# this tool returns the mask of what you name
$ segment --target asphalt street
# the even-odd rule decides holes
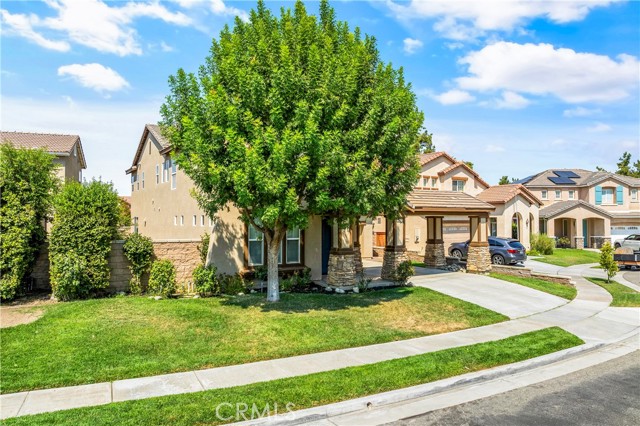
[[[392,424],[405,426],[434,425],[473,426],[477,425],[504,426],[554,425],[609,426],[640,425],[640,351],[630,354],[605,363],[558,378],[491,397],[428,413],[399,421]]]
[[[624,272],[623,276],[626,280],[635,284],[640,284],[640,271],[627,271],[629,272]]]

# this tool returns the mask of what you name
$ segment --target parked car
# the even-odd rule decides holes
[[[524,262],[527,258],[525,247],[517,239],[496,237],[489,237],[488,239],[491,258],[491,262],[498,265],[511,264],[515,264],[520,262]],[[449,247],[449,255],[461,259],[466,259],[469,245],[469,239],[466,242],[454,243]]]
[[[640,251],[640,234],[632,234],[621,240],[616,241],[614,245],[615,248],[626,247],[633,249],[635,251]]]

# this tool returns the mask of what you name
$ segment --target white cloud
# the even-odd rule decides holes
[[[488,144],[485,148],[485,151],[490,153],[494,153],[501,152],[505,151],[505,148],[499,145],[492,144]]]
[[[563,111],[563,116],[568,118],[581,117],[586,117],[601,113],[602,111],[599,109],[590,109],[580,106],[575,108],[569,109]]]
[[[62,66],[58,68],[58,76],[68,76],[83,86],[94,90],[100,93],[118,91],[123,89],[129,87],[129,84],[122,76],[112,69],[97,63],[92,63],[88,64],[75,64]]]
[[[611,130],[611,126],[607,124],[601,122],[597,122],[591,127],[587,128],[587,131],[592,132],[606,132]]]
[[[453,105],[465,103],[470,102],[475,100],[475,97],[468,92],[456,89],[453,89],[446,92],[442,93],[438,95],[431,95],[435,100],[444,105]]]
[[[561,138],[557,138],[552,141],[552,145],[554,145],[559,146],[564,145],[568,143],[565,139]]]
[[[499,42],[487,46],[460,59],[460,63],[468,65],[469,76],[457,78],[456,81],[461,89],[483,91],[503,90],[536,95],[554,95],[568,103],[593,102],[609,102],[626,98],[638,84],[638,68],[640,64],[637,58],[629,55],[619,55],[615,60],[603,55],[588,53],[580,53],[564,48],[555,49],[551,44],[520,44],[509,42]]]
[[[170,52],[174,51],[174,48],[163,41],[161,41],[160,45],[160,49],[164,52]]]
[[[530,101],[522,96],[514,92],[510,91],[504,91],[502,94],[502,98],[495,100],[495,107],[499,109],[520,109],[524,108],[530,104]]]
[[[418,50],[423,47],[423,42],[417,39],[407,38],[406,37],[403,41],[403,48],[404,52],[410,55],[414,53]]]
[[[35,42],[44,48],[61,51],[69,51],[71,42],[103,52],[123,56],[134,54],[138,55],[143,53],[138,41],[137,33],[132,25],[134,20],[143,17],[160,20],[173,25],[186,26],[192,23],[191,19],[181,12],[172,12],[158,2],[128,2],[119,7],[111,6],[99,0],[49,0],[45,3],[56,12],[56,16],[43,18],[33,15],[13,15],[2,9],[2,22],[9,26],[13,33]],[[47,39],[42,34],[43,30],[59,40]]]
[[[555,23],[565,23],[583,20],[593,8],[607,6],[613,2],[609,0],[544,1],[518,0],[504,0],[500,1],[490,0],[461,1],[441,0],[413,0],[406,4],[401,4],[387,0],[387,5],[396,18],[402,21],[421,19],[436,19],[433,29],[445,37],[456,40],[469,40],[485,35],[490,31],[511,31],[517,29],[531,20],[539,18],[546,19]]]
[[[180,6],[186,9],[200,8],[204,7],[216,15],[225,16],[239,16],[242,20],[247,21],[249,17],[248,13],[244,10],[229,6],[222,0],[175,0]]]

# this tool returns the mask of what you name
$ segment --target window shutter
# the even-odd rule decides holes
[[[618,205],[622,205],[624,203],[623,196],[623,190],[624,190],[623,186],[619,185],[617,188],[616,201]]]
[[[597,205],[601,205],[602,203],[602,187],[600,186],[596,186],[595,189],[595,204]]]

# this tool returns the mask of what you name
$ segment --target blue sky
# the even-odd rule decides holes
[[[502,175],[524,177],[549,168],[567,167],[593,169],[598,165],[613,171],[622,152],[631,151],[635,161],[640,153],[640,2],[632,1],[442,1],[333,1],[338,18],[377,38],[382,59],[403,67],[425,115],[425,127],[433,133],[436,147],[473,164],[483,178],[494,185]],[[167,77],[181,67],[194,72],[207,55],[212,37],[217,37],[222,26],[256,6],[254,1],[195,0],[155,1],[46,0],[42,1],[3,1],[0,6],[1,32],[1,128],[8,130],[80,134],[89,166],[85,174],[113,181],[120,194],[129,194],[129,180],[123,171],[129,167],[145,123],[158,121],[159,109],[167,92]],[[290,2],[266,2],[273,10],[294,5]],[[318,3],[309,1],[306,8],[315,13]]]

